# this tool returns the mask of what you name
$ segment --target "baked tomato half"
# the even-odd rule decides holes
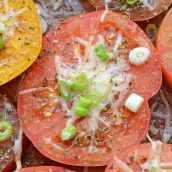
[[[148,105],[148,99],[154,95],[160,88],[162,76],[156,50],[141,29],[124,15],[113,12],[107,13],[104,22],[99,22],[104,12],[100,11],[72,18],[62,23],[57,30],[54,30],[44,37],[42,51],[39,58],[33,66],[31,71],[26,77],[22,83],[18,98],[18,110],[22,128],[37,149],[43,154],[53,160],[66,164],[82,166],[99,166],[106,165],[113,156],[113,153],[121,150],[129,146],[140,143],[147,131],[150,118],[150,113]],[[139,97],[139,104],[143,106],[137,112],[133,113],[124,106],[125,100],[134,92],[134,96]],[[137,50],[141,57],[140,61],[134,61],[127,56],[136,57],[131,54]]]
[[[142,0],[89,0],[93,5],[93,6],[97,8],[102,8],[107,2],[107,6],[108,4],[110,10],[120,11],[123,13],[124,13],[129,16],[132,20],[136,21],[140,21],[145,20],[152,18],[156,16],[162,12],[168,9],[168,7],[172,4],[172,0],[155,0],[157,1],[152,0],[148,1]]]
[[[17,151],[19,151],[18,147],[16,147],[16,142],[19,138],[20,134],[19,121],[17,115],[17,111],[13,104],[4,96],[2,95],[0,95],[0,172],[5,171],[3,172],[10,171],[11,171],[12,163],[14,161],[16,154],[17,156]]]
[[[16,171],[19,172],[73,172],[69,170],[64,168],[52,166],[41,166],[39,167],[32,167],[24,168]]]
[[[172,60],[172,32],[171,34],[172,26],[172,10],[171,8],[165,17],[162,23],[159,31],[157,37],[156,44],[160,58],[162,69],[164,75],[166,80],[167,80],[171,87],[172,87],[172,66],[171,68]]]
[[[116,156],[114,158],[113,162],[110,163],[107,167],[105,172],[132,172],[143,172],[141,171],[148,172],[156,172],[160,171],[167,172],[171,172],[172,166],[172,145],[168,144],[164,144],[161,142],[157,141],[152,143],[147,143],[132,147],[129,148],[124,150]]]
[[[2,0],[0,3],[0,85],[4,84],[18,75],[28,68],[34,61],[37,57],[40,51],[42,43],[42,36],[41,27],[38,14],[36,9],[32,0],[18,0],[14,1],[6,0]]]

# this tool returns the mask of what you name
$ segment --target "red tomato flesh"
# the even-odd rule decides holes
[[[131,48],[142,46],[150,48],[151,55],[147,63],[139,67],[131,65],[131,73],[134,75],[133,80],[126,97],[133,92],[134,92],[144,97],[145,101],[143,105],[135,115],[124,108],[122,103],[120,107],[126,115],[126,125],[122,125],[117,127],[111,127],[109,131],[103,137],[105,141],[105,145],[102,147],[107,151],[103,152],[96,152],[92,153],[87,151],[85,148],[74,145],[71,146],[72,143],[63,143],[58,136],[60,132],[65,126],[67,119],[64,118],[65,112],[58,108],[56,109],[54,114],[48,117],[43,116],[42,109],[54,106],[54,99],[47,96],[49,91],[42,91],[23,95],[19,93],[18,102],[18,110],[22,128],[25,133],[40,152],[52,160],[66,164],[82,166],[102,166],[107,164],[112,159],[114,152],[117,152],[131,145],[139,144],[147,132],[150,118],[150,111],[148,105],[148,99],[152,97],[159,89],[162,79],[161,72],[156,50],[144,33],[136,24],[121,14],[114,12],[109,12],[106,17],[104,23],[99,23],[103,12],[99,11],[72,18],[62,23],[59,29],[53,31],[44,37],[42,50],[40,57],[34,65],[32,71],[27,75],[22,84],[21,91],[32,88],[47,87],[54,87],[56,84],[56,72],[54,62],[55,55],[61,56],[66,63],[73,62],[73,47],[75,44],[74,39],[76,36],[88,41],[89,38],[92,34],[96,40],[98,34],[106,34],[108,31],[109,25],[112,29],[120,31],[127,40]],[[45,106],[41,108],[37,105],[40,98],[49,102],[45,108]],[[53,144],[44,139],[47,138],[53,138]],[[57,147],[60,145],[63,149]],[[54,90],[51,94],[55,94]]]
[[[132,162],[133,157],[134,159],[135,153],[136,151],[138,156],[138,160],[137,158],[136,161],[142,162],[140,163],[145,162],[149,155],[151,148],[152,145],[149,143],[145,143],[140,145],[131,147],[124,150],[117,155],[117,156],[122,162],[126,163],[132,168],[134,172],[141,172],[141,170],[139,164],[135,162]],[[171,163],[172,161],[172,145],[164,144],[162,150],[160,160],[161,163]],[[111,162],[107,167],[105,172],[123,172],[123,170],[119,169],[119,167],[114,163],[116,162]]]
[[[125,8],[123,7],[127,5],[120,2],[120,0],[112,0],[109,6],[110,10],[120,11],[120,12],[124,13],[130,17],[133,21],[141,21],[150,19],[158,15],[164,11],[168,9],[168,7],[172,4],[172,0],[159,0],[153,1],[157,3],[156,4],[155,8],[152,10],[145,7],[139,7],[131,8],[134,6],[128,6],[128,9]],[[90,2],[94,7],[103,9],[103,4],[105,4],[105,1],[103,0],[90,0]]]
[[[41,166],[43,167],[39,166],[41,167],[32,167],[24,168],[20,170],[16,171],[19,172],[73,172],[69,170],[64,168],[51,166]]]
[[[165,17],[160,27],[160,29],[157,36],[156,44],[160,57],[162,69],[164,75],[166,80],[167,80],[171,87],[172,87],[172,10],[171,8]]]

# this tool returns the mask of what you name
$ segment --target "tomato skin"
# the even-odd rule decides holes
[[[110,9],[113,10],[118,11],[127,15],[128,15],[131,20],[136,21],[141,21],[150,19],[158,15],[164,11],[168,9],[168,7],[172,4],[172,0],[157,0],[157,4],[155,8],[156,9],[150,10],[145,8],[141,8],[141,9],[129,12],[129,11],[126,10],[116,9],[113,7],[114,5],[111,7],[111,6],[110,4]],[[104,8],[102,4],[103,4],[104,1],[100,0],[90,0],[90,2],[94,7],[98,9],[102,9]],[[118,0],[113,0],[110,2],[116,4],[116,1],[120,1]],[[127,11],[127,13],[125,12]]]
[[[163,73],[165,78],[168,82],[171,87],[172,87],[172,66],[171,68],[172,60],[172,31],[171,33],[172,27],[172,9],[170,9],[168,13],[166,15],[160,27],[160,29],[157,36],[156,44],[158,51],[158,52],[160,56],[160,60]]]
[[[49,166],[41,166],[43,167],[39,166],[41,167],[32,167],[24,168],[20,170],[15,171],[18,172],[49,172],[51,171],[56,172],[73,172],[69,170],[64,168],[52,166],[53,167]]]
[[[150,118],[150,112],[147,100],[157,92],[161,84],[161,79],[162,79],[160,67],[156,51],[142,30],[125,16],[114,12],[109,12],[103,24],[107,22],[108,23],[122,32],[128,40],[129,39],[134,38],[134,44],[131,46],[139,46],[143,45],[151,49],[151,56],[149,62],[140,67],[131,66],[131,70],[134,75],[134,81],[126,97],[134,91],[145,98],[145,102],[140,110],[135,114],[123,109],[126,114],[128,122],[127,129],[124,126],[113,129],[109,132],[114,136],[110,139],[107,139],[109,144],[106,145],[112,145],[113,150],[108,150],[103,153],[95,152],[97,153],[91,153],[73,146],[72,149],[66,151],[55,148],[45,140],[45,137],[49,137],[59,132],[65,126],[66,120],[64,117],[65,112],[59,111],[47,118],[44,118],[39,112],[34,111],[36,104],[36,99],[31,95],[23,95],[19,94],[18,101],[18,109],[21,125],[25,133],[33,143],[36,148],[43,154],[53,160],[66,164],[82,166],[102,166],[108,164],[113,157],[113,153],[132,145],[139,144],[147,132]],[[25,90],[31,88],[36,88],[44,86],[43,81],[45,77],[52,81],[45,85],[51,87],[55,86],[55,81],[54,83],[56,73],[54,63],[54,56],[57,55],[64,57],[65,62],[71,61],[73,56],[71,49],[72,49],[70,42],[77,36],[88,41],[90,35],[98,35],[100,26],[100,18],[103,12],[103,11],[89,13],[88,14],[70,19],[62,23],[59,29],[51,32],[43,40],[43,48],[38,61],[33,65],[32,70],[25,78],[21,86],[21,90]],[[35,123],[36,120],[40,122]],[[63,51],[67,49],[69,51]],[[122,104],[120,108],[123,108]]]
[[[143,144],[131,147],[125,149],[119,153],[117,155],[118,158],[125,163],[129,164],[129,168],[130,166],[134,171],[135,172],[141,172],[141,170],[138,165],[138,164],[133,162],[133,164],[131,161],[134,156],[136,151],[137,151],[139,160],[141,163],[144,159],[148,158],[150,150],[151,150],[151,143],[145,143]],[[161,158],[161,162],[171,163],[172,161],[172,145],[170,144],[163,144],[162,152],[161,155],[160,160]],[[114,161],[111,161],[111,162],[107,167],[105,171],[106,172],[114,172],[116,170],[118,171],[115,172],[123,172],[121,169],[117,170],[119,168],[117,164],[116,166]]]

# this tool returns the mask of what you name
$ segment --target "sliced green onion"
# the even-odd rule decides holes
[[[109,59],[109,56],[104,47],[103,44],[97,44],[94,48],[96,55],[103,61],[105,61]]]
[[[78,91],[85,91],[87,89],[89,82],[87,76],[83,73],[81,73],[78,77],[77,76],[73,82],[72,87],[73,90]]]
[[[98,105],[101,99],[101,97],[99,93],[95,91],[91,91],[85,94],[86,99],[87,98],[90,98],[91,100],[91,105],[94,105],[92,106]]]
[[[126,3],[129,5],[134,5],[139,1],[137,0],[126,0]]]
[[[149,171],[150,172],[161,172],[161,170],[159,166],[153,166],[155,167],[151,167]]]
[[[0,34],[1,34],[5,31],[5,27],[4,23],[1,23],[0,21]]]
[[[81,106],[82,107],[89,108],[89,107],[91,104],[91,99],[89,98],[85,98],[87,97],[80,96],[79,101],[78,100],[77,105]]]
[[[64,81],[59,81],[59,90],[61,95],[64,100],[69,100],[70,98],[70,86]]]
[[[8,121],[4,120],[0,120],[0,142],[2,142],[6,141],[12,136],[13,132],[13,125]]]
[[[77,130],[75,126],[71,125],[66,127],[61,131],[61,140],[66,141],[73,139],[77,133]]]
[[[0,50],[3,50],[5,47],[5,42],[2,37],[1,35],[0,38]]]
[[[88,114],[88,108],[83,107],[77,104],[76,103],[75,111],[76,115],[80,117],[86,117]]]

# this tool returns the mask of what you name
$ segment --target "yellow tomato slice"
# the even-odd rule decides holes
[[[1,85],[7,82],[23,72],[25,70],[32,64],[37,57],[41,49],[42,41],[42,32],[38,14],[34,4],[32,0],[14,0],[16,1],[8,0],[0,0],[0,22],[5,24],[6,28],[2,35],[5,42],[5,48],[2,50],[0,50],[0,85]]]

